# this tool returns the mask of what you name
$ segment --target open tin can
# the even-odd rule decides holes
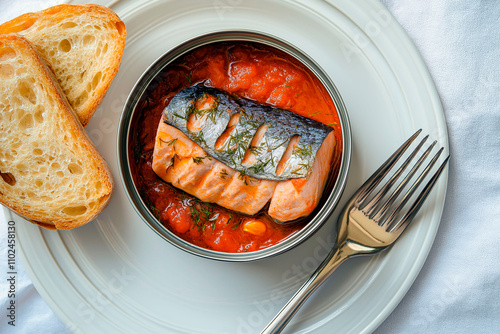
[[[330,216],[338,203],[346,183],[351,155],[351,132],[346,109],[339,93],[329,76],[307,54],[280,38],[254,31],[219,31],[193,38],[171,49],[153,63],[143,74],[137,82],[129,95],[124,107],[119,126],[118,137],[118,152],[120,176],[129,199],[133,206],[144,222],[161,237],[173,245],[190,253],[203,257],[218,260],[234,262],[251,261],[265,258],[282,253],[296,246],[308,238],[324,224]],[[138,107],[150,86],[166,67],[187,53],[203,46],[220,42],[242,42],[259,43],[277,49],[300,62],[320,81],[332,99],[339,117],[342,141],[341,159],[334,177],[330,176],[331,180],[326,185],[321,199],[316,209],[307,219],[307,223],[297,232],[277,244],[261,250],[241,253],[232,253],[215,251],[197,246],[181,238],[166,228],[150,210],[135,183],[131,170],[132,153],[129,148],[138,116]]]

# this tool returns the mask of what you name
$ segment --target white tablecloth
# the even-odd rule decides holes
[[[377,333],[500,333],[500,85],[500,1],[490,0],[481,1],[455,0],[427,1],[403,0],[382,0],[384,4],[400,23],[418,48],[432,75],[443,103],[448,125],[452,160],[450,166],[448,193],[441,225],[428,259],[416,281],[398,307],[378,329]],[[9,290],[7,260],[1,260],[0,299],[0,333],[70,333],[41,298],[22,268],[18,267],[16,299],[16,328],[8,325],[7,311]],[[35,11],[63,1],[52,0],[36,1],[0,0],[0,22],[6,21],[28,10]],[[7,259],[7,222],[0,213],[0,259]]]

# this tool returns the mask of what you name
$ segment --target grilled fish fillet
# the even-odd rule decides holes
[[[228,209],[251,215],[260,211],[270,201],[268,213],[273,219],[283,222],[294,220],[309,215],[318,204],[327,181],[331,166],[331,159],[337,151],[336,139],[333,131],[329,130],[315,153],[313,164],[307,177],[296,178],[278,181],[252,177],[250,173],[240,172],[221,162],[188,137],[190,133],[201,130],[205,123],[212,123],[211,118],[213,114],[190,119],[188,115],[179,114],[184,109],[171,107],[170,112],[178,114],[174,118],[184,119],[184,124],[187,134],[173,126],[166,123],[167,113],[164,114],[158,128],[154,151],[152,168],[159,177],[203,201],[216,203]],[[192,107],[201,110],[212,110],[214,103],[220,103],[216,95],[213,100],[206,92],[201,98],[191,95],[190,99]],[[231,115],[225,111],[228,116],[224,118],[227,124],[219,127],[231,128],[235,126],[239,120],[231,119]],[[252,136],[264,138],[259,132],[260,124]],[[213,147],[217,149],[217,136],[212,136]],[[247,155],[240,160],[253,161]],[[224,131],[219,130],[219,138],[224,136]],[[288,139],[293,141],[293,137],[288,133]],[[281,156],[288,154],[284,148]],[[250,139],[249,147],[255,139]],[[253,157],[254,164],[258,157]],[[172,106],[173,99],[168,106]],[[310,132],[316,131],[314,127]]]
[[[282,109],[256,103],[250,100],[232,95],[219,89],[202,86],[193,86],[184,89],[174,96],[164,111],[164,120],[181,131],[205,150],[208,154],[241,173],[261,179],[276,180],[284,180],[307,177],[311,172],[317,152],[324,140],[334,130],[327,125]]]
[[[192,141],[179,130],[161,121],[158,128],[153,156],[152,168],[159,177],[177,187],[198,198],[202,201],[216,203],[228,209],[252,215],[258,212],[270,200],[276,186],[277,182],[268,180],[260,180],[240,173],[209,156],[199,145]]]

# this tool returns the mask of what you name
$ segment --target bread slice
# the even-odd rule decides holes
[[[31,42],[48,61],[70,103],[80,119],[81,123],[86,126],[103,98],[118,70],[124,49],[126,36],[126,29],[124,24],[113,11],[102,5],[58,5],[36,13],[27,13],[0,25],[0,34],[18,33]]]
[[[49,229],[69,229],[85,224],[97,216],[109,202],[114,186],[112,176],[106,163],[91,142],[46,63],[33,46],[24,38],[16,34],[0,35],[0,202],[29,220]]]

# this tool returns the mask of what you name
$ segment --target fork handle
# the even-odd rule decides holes
[[[262,334],[274,334],[281,333],[285,327],[298,310],[312,293],[349,257],[355,253],[344,242],[340,247],[334,247],[322,263],[304,284],[300,288],[261,333]]]

